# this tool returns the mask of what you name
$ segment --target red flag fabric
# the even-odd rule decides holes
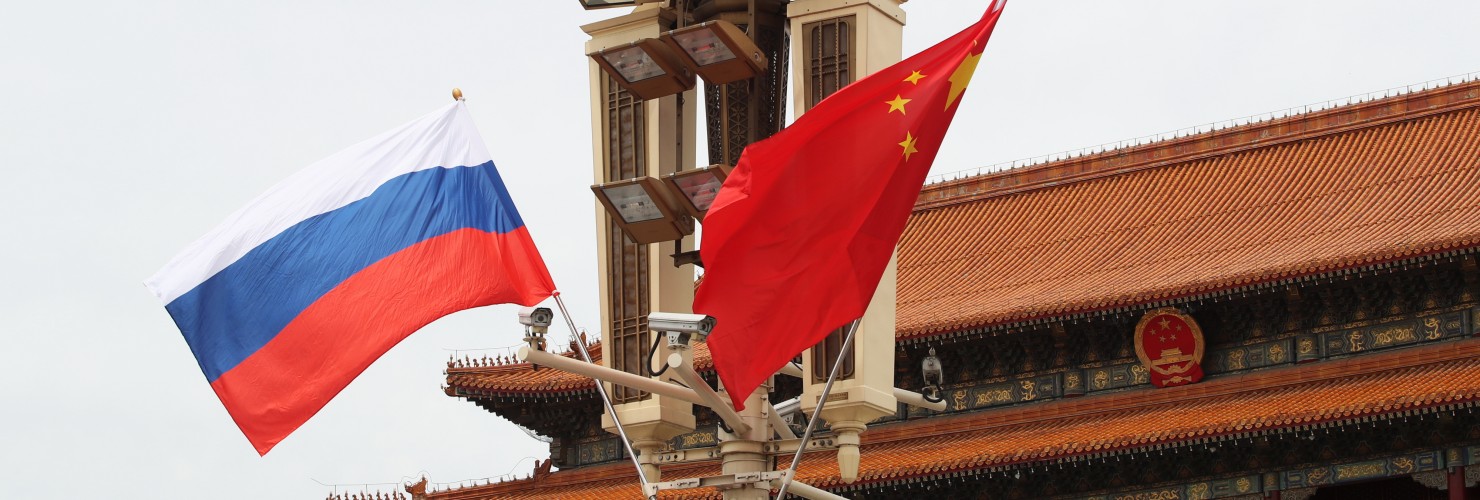
[[[718,374],[737,410],[756,387],[797,355],[865,312],[901,234],[910,212],[1006,0],[998,0],[976,24],[922,52],[837,91],[773,137],[748,146],[705,216],[701,249],[706,272],[697,293],[693,310],[716,318],[716,326],[707,341]]]

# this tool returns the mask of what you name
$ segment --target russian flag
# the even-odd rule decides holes
[[[161,300],[183,334],[207,379],[239,427],[261,455],[267,452],[320,409],[383,353],[424,325],[458,310],[499,303],[534,305],[553,294],[554,284],[463,103],[456,103],[313,164],[267,191],[187,248],[144,284]]]

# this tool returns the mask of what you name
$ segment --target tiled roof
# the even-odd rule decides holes
[[[1252,436],[1299,427],[1316,427],[1368,417],[1387,417],[1473,405],[1480,400],[1480,339],[1468,339],[1382,354],[1282,368],[1165,389],[1096,395],[1017,408],[1001,409],[877,426],[865,433],[860,478],[849,488],[1032,464],[1139,451],[1161,446]],[[521,480],[433,493],[432,499],[526,498],[637,498],[638,488],[630,463],[622,463],[557,472],[537,480]],[[833,451],[809,452],[799,469],[799,480],[827,489],[841,486]],[[710,463],[664,467],[664,480],[718,474],[718,464]],[[719,498],[713,490],[689,490],[663,498]]]
[[[594,391],[595,385],[590,377],[553,369],[541,369],[536,371],[527,363],[488,366],[449,366],[447,370],[448,395],[494,395],[498,396],[529,395],[552,396],[579,392]],[[699,343],[694,346],[694,365],[697,370],[703,371],[712,369],[712,361],[706,344]],[[602,356],[601,344],[597,341],[588,348],[594,362],[599,363]],[[580,359],[578,354],[570,351],[563,356]]]
[[[897,335],[903,338],[1139,305],[1289,279],[1480,245],[1480,81],[1473,82],[1214,131],[1157,143],[928,186],[922,193],[899,247]]]
[[[1480,80],[1447,87],[1220,130],[1142,146],[926,186],[899,246],[897,337],[904,339],[1026,320],[1132,306],[1330,272],[1480,245],[1480,158]],[[523,364],[497,367],[448,368],[449,392],[505,395],[591,391],[595,386],[589,379],[555,370],[533,371]],[[700,344],[694,356],[699,369],[710,368],[707,348]]]

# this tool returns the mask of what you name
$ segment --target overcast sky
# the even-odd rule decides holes
[[[188,244],[266,188],[317,159],[445,105],[452,87],[460,86],[520,210],[580,326],[598,330],[586,69],[579,25],[619,14],[619,10],[583,12],[575,0],[205,2],[156,0],[101,2],[3,0],[0,12],[0,298],[0,468],[5,498],[323,498],[335,484],[394,483],[425,473],[436,483],[527,472],[548,448],[476,405],[442,395],[443,369],[451,349],[505,347],[520,342],[512,307],[492,307],[451,315],[397,346],[267,457],[258,457],[215,397],[169,316],[140,283]],[[1480,1],[1125,1],[1012,0],[999,25],[934,168],[936,172],[957,171],[1480,71]],[[913,54],[978,19],[987,1],[917,0],[906,4],[905,53]]]

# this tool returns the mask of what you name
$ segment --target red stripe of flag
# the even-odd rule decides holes
[[[995,3],[979,22],[956,35],[912,57],[839,90],[774,137],[748,146],[705,218],[701,254],[707,270],[696,297],[693,310],[717,318],[716,327],[707,340],[719,376],[738,410],[752,391],[795,356],[864,313],[906,224],[907,218],[1002,9]]]
[[[469,228],[428,239],[379,261],[347,279],[307,308],[265,346],[211,384],[237,424],[260,454],[264,454],[310,418],[380,356],[421,327],[445,315],[468,308],[503,303],[534,305],[552,294],[554,287],[525,226],[501,235]]]

